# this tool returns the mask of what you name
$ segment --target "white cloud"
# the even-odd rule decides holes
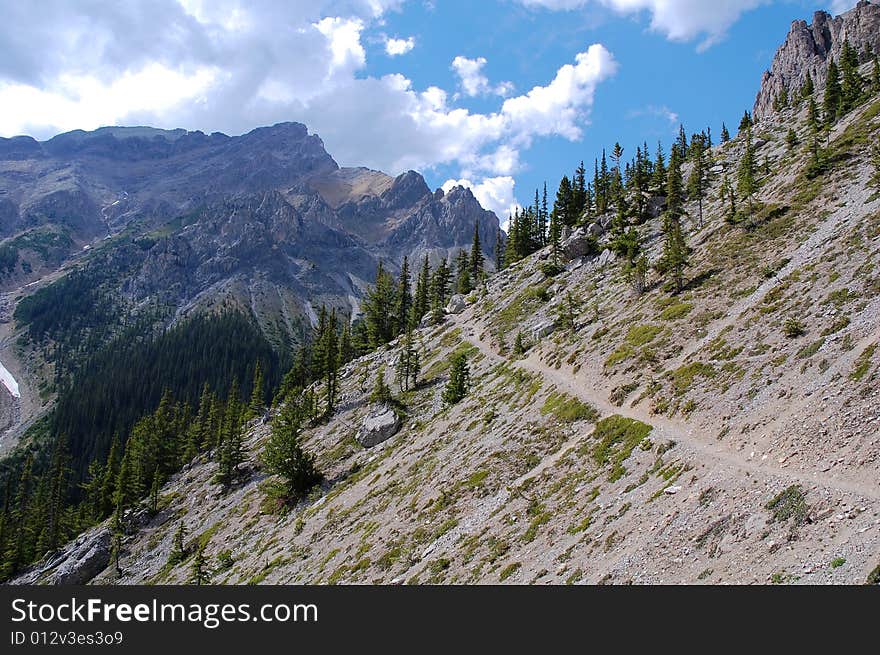
[[[482,71],[488,61],[483,56],[473,60],[463,56],[456,56],[452,63],[452,68],[459,78],[461,87],[466,96],[472,97],[482,95],[493,94],[505,97],[511,94],[514,87],[512,83],[508,81],[502,82],[495,86],[491,85],[488,78]]]
[[[449,166],[474,189],[475,195],[504,216],[515,203],[513,175],[521,169],[520,157],[536,138],[552,135],[578,140],[588,120],[597,86],[617,70],[612,56],[602,45],[595,44],[561,67],[547,84],[499,102],[493,111],[473,112],[456,104],[456,96],[436,86],[417,88],[401,73],[376,77],[364,74],[366,55],[362,41],[387,10],[399,6],[399,0],[346,0],[339,15],[322,15],[332,4],[327,0],[183,0],[119,3],[114,0],[92,0],[90,4],[45,0],[47,5],[0,0],[0,7],[11,20],[0,22],[0,135],[27,133],[43,139],[69,129],[132,124],[241,134],[258,126],[298,120],[320,135],[329,151],[342,166],[363,165],[393,173]],[[476,84],[490,93],[511,93],[513,88],[484,81]],[[479,77],[486,60],[476,59],[475,72]]]
[[[852,0],[832,0],[830,8],[831,13],[838,15],[845,12],[854,7],[856,3]]]
[[[498,216],[502,223],[520,207],[514,196],[515,180],[510,176],[500,176],[491,178],[485,178],[478,184],[473,183],[470,179],[448,180],[442,185],[442,189],[446,192],[457,186],[461,186],[470,189],[473,194],[484,208],[493,211]]]
[[[651,29],[663,34],[672,40],[687,41],[701,36],[700,50],[708,47],[724,37],[728,28],[735,23],[742,14],[763,4],[768,4],[770,0],[656,0],[516,0],[521,4],[530,7],[540,7],[552,10],[568,10],[579,9],[594,3],[607,7],[618,13],[633,14],[648,11],[651,16]],[[835,4],[846,4],[840,0],[831,0]]]
[[[627,113],[627,118],[631,119],[646,116],[653,116],[662,118],[673,124],[679,123],[679,115],[664,105],[649,105],[643,108],[634,110]]]
[[[393,57],[403,55],[413,50],[415,46],[415,41],[414,37],[409,37],[405,39],[391,38],[385,38],[385,50],[386,54]]]

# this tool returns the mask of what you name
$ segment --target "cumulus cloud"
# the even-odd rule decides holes
[[[403,55],[413,50],[415,46],[415,41],[414,37],[409,37],[405,39],[393,38],[386,37],[385,42],[385,50],[386,54],[393,57]]]
[[[477,185],[468,179],[448,179],[442,186],[443,190],[447,192],[458,185],[470,189],[473,194],[484,208],[493,211],[503,223],[520,207],[514,196],[515,180],[509,176],[486,178]]]
[[[592,4],[604,6],[618,13],[627,14],[635,14],[645,11],[651,15],[651,29],[663,34],[673,41],[688,41],[701,36],[700,50],[706,48],[723,38],[730,26],[734,24],[742,14],[763,4],[767,4],[771,0],[715,0],[711,2],[704,0],[516,0],[521,4],[530,7],[539,7],[551,10],[569,10],[580,9]],[[835,4],[847,4],[840,0],[831,0]]]
[[[508,81],[502,82],[495,86],[491,85],[488,78],[482,71],[488,61],[483,57],[472,59],[462,56],[456,56],[452,63],[452,68],[459,78],[461,87],[466,96],[472,97],[481,95],[494,94],[504,97],[511,94],[514,88],[512,83]]]
[[[592,45],[558,70],[549,83],[500,101],[495,111],[475,112],[457,105],[455,96],[436,86],[417,88],[402,74],[366,75],[365,33],[379,25],[385,12],[400,7],[401,0],[160,0],[141,1],[91,0],[90,4],[51,0],[39,4],[0,0],[5,21],[0,24],[0,135],[28,133],[42,139],[70,129],[91,129],[110,124],[144,124],[240,134],[261,125],[300,120],[321,137],[340,165],[363,165],[397,174],[408,169],[454,168],[485,205],[505,216],[515,203],[513,175],[520,169],[521,154],[536,138],[552,135],[577,140],[588,121],[597,86],[616,71],[614,59],[602,45]],[[510,96],[512,85],[491,84],[482,72],[484,57],[458,63],[476,76],[474,92]]]

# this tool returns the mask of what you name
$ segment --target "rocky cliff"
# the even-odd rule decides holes
[[[810,74],[817,88],[824,88],[829,60],[839,61],[844,41],[848,41],[857,51],[862,62],[867,61],[872,53],[880,51],[880,4],[866,0],[860,0],[853,9],[834,18],[824,10],[815,12],[812,24],[808,25],[803,19],[794,21],[785,42],[777,51],[770,69],[764,73],[760,90],[754,105],[753,114],[756,121],[774,112],[774,102],[784,90],[791,94],[797,92]]]

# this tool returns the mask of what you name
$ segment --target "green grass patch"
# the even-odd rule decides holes
[[[853,381],[860,381],[868,372],[871,365],[871,360],[877,348],[877,343],[875,342],[867,347],[861,354],[856,362],[855,367],[850,377]]]
[[[545,416],[549,414],[553,415],[556,419],[564,423],[573,423],[579,421],[594,421],[598,419],[599,415],[598,411],[592,406],[564,393],[553,392],[548,397],[541,409],[541,414]]]
[[[613,482],[625,475],[626,471],[622,463],[631,456],[632,451],[651,433],[652,426],[630,418],[614,415],[598,422],[592,436],[595,442],[592,446],[590,454],[598,466],[612,465],[609,480]]]

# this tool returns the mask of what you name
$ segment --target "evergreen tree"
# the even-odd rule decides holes
[[[688,156],[688,143],[686,134],[682,123],[680,124],[679,133],[674,146],[678,151],[679,158],[680,162],[686,160]]]
[[[684,213],[684,193],[682,176],[680,155],[678,149],[673,149],[670,158],[669,169],[667,175],[666,197],[667,203],[667,216],[678,222]]]
[[[423,317],[428,313],[429,307],[430,281],[430,267],[428,255],[426,254],[423,259],[422,266],[418,275],[415,294],[413,300],[413,316],[414,320],[410,322],[413,326],[417,326]]]
[[[186,531],[184,524],[180,522],[172,540],[172,547],[169,555],[168,564],[171,566],[175,566],[185,560],[188,555],[188,548],[185,543]]]
[[[469,258],[467,251],[463,249],[458,252],[456,259],[456,275],[455,292],[458,294],[467,295],[473,288]]]
[[[207,542],[200,544],[196,552],[191,566],[190,575],[187,583],[198,586],[205,584],[209,581],[211,574],[206,560],[205,553]]]
[[[392,399],[392,394],[385,381],[385,370],[383,365],[380,365],[377,371],[372,391],[369,398],[371,403],[384,404],[390,402]]]
[[[444,307],[447,301],[450,273],[445,258],[440,263],[432,275],[431,282],[431,305],[432,323],[438,324],[443,321],[444,313]]]
[[[262,368],[259,361],[255,364],[253,378],[252,391],[248,409],[248,418],[254,418],[258,417],[263,414],[265,407],[265,380]],[[207,390],[206,388],[203,392],[203,398]]]
[[[218,472],[215,478],[218,482],[227,487],[233,483],[238,473],[238,467],[244,461],[242,416],[241,405],[238,393],[238,382],[234,379],[228,398],[222,424],[222,433],[219,442]]]
[[[790,151],[794,149],[798,145],[798,140],[796,132],[790,128],[786,135],[786,143]]]
[[[737,212],[736,199],[735,193],[728,176],[725,172],[720,189],[720,200],[724,209],[724,213],[725,221],[731,224],[735,224]]]
[[[401,344],[401,349],[396,368],[396,378],[401,392],[406,391],[411,388],[415,388],[417,383],[420,367],[419,354],[414,341],[413,330],[409,329],[405,334]]]
[[[840,113],[842,108],[842,91],[839,78],[839,70],[837,65],[832,58],[828,66],[827,78],[823,102],[824,118],[825,127],[828,128],[833,124]]]
[[[842,48],[841,54],[840,71],[842,79],[841,90],[841,101],[844,113],[848,112],[856,106],[861,98],[864,82],[858,71],[859,63],[858,55],[855,49],[854,49],[845,38]]]
[[[746,135],[745,152],[740,163],[738,171],[738,191],[746,198],[747,204],[747,215],[749,221],[752,217],[753,199],[754,194],[757,190],[757,169],[752,141],[751,126],[746,127]]]
[[[363,307],[370,347],[374,349],[391,341],[394,337],[395,322],[394,318],[395,302],[395,282],[391,274],[386,271],[383,265],[380,261],[377,268],[376,281],[372,288],[367,292]]]
[[[158,511],[161,484],[160,480],[161,474],[157,471],[154,475],[149,497],[149,512],[154,516]]]
[[[119,468],[121,459],[120,454],[121,448],[119,438],[117,437],[113,439],[103,470],[100,491],[100,503],[99,510],[94,518],[98,519],[103,518],[111,513],[115,505],[116,482],[119,474]]]
[[[475,222],[472,243],[470,251],[470,274],[473,285],[479,284],[484,275],[484,256],[482,249],[479,233],[479,223]]]
[[[289,399],[273,422],[271,435],[265,446],[262,457],[269,473],[281,477],[285,488],[285,499],[289,502],[296,502],[321,480],[321,475],[316,468],[313,456],[304,451],[301,444],[302,427],[306,415],[299,399]]]
[[[700,228],[703,226],[703,202],[708,184],[708,176],[709,170],[706,143],[703,136],[695,134],[691,140],[691,153],[690,151],[692,166],[688,181],[688,195],[692,198],[696,198],[698,202],[698,211]]]
[[[801,88],[801,98],[806,99],[812,97],[814,93],[815,89],[812,74],[808,71],[804,83]]]
[[[442,400],[447,407],[455,404],[462,400],[467,394],[470,386],[470,374],[466,353],[458,353],[453,358],[450,371],[450,376],[446,386],[442,394]]]
[[[810,97],[808,102],[807,123],[809,135],[809,139],[808,146],[810,154],[807,170],[808,177],[812,177],[819,173],[821,167],[819,141],[820,124],[817,105],[814,99]]]
[[[396,300],[395,315],[396,321],[395,336],[404,333],[409,326],[411,319],[411,308],[413,304],[413,300],[411,288],[411,281],[407,256],[404,256],[400,273],[398,278]]]
[[[551,262],[554,267],[558,268],[561,264],[560,258],[561,252],[561,222],[555,207],[551,214],[550,219],[549,240],[551,252]]]
[[[505,265],[501,230],[500,228],[496,231],[495,254],[495,263],[496,271],[502,271]]]
[[[551,215],[551,221],[553,216],[555,216],[555,220],[562,225],[571,226],[575,224],[576,218],[573,214],[573,194],[570,181],[567,176],[563,176],[559,186]]]
[[[687,246],[680,221],[676,220],[668,215],[664,223],[665,238],[663,255],[658,264],[658,270],[669,276],[676,294],[680,293],[684,287],[684,270],[689,264],[689,258],[690,250]]]
[[[730,134],[726,126],[726,124],[722,123],[721,136],[721,144],[726,143],[730,141]]]
[[[749,128],[753,125],[752,115],[746,110],[741,120],[738,128],[740,132]]]
[[[652,186],[661,194],[665,191],[667,184],[667,174],[664,155],[661,143],[658,141],[655,160],[653,167],[653,171]]]
[[[571,222],[567,225],[575,225],[578,221],[586,205],[586,181],[584,164],[582,160],[575,172],[572,182],[572,192],[569,211]]]

